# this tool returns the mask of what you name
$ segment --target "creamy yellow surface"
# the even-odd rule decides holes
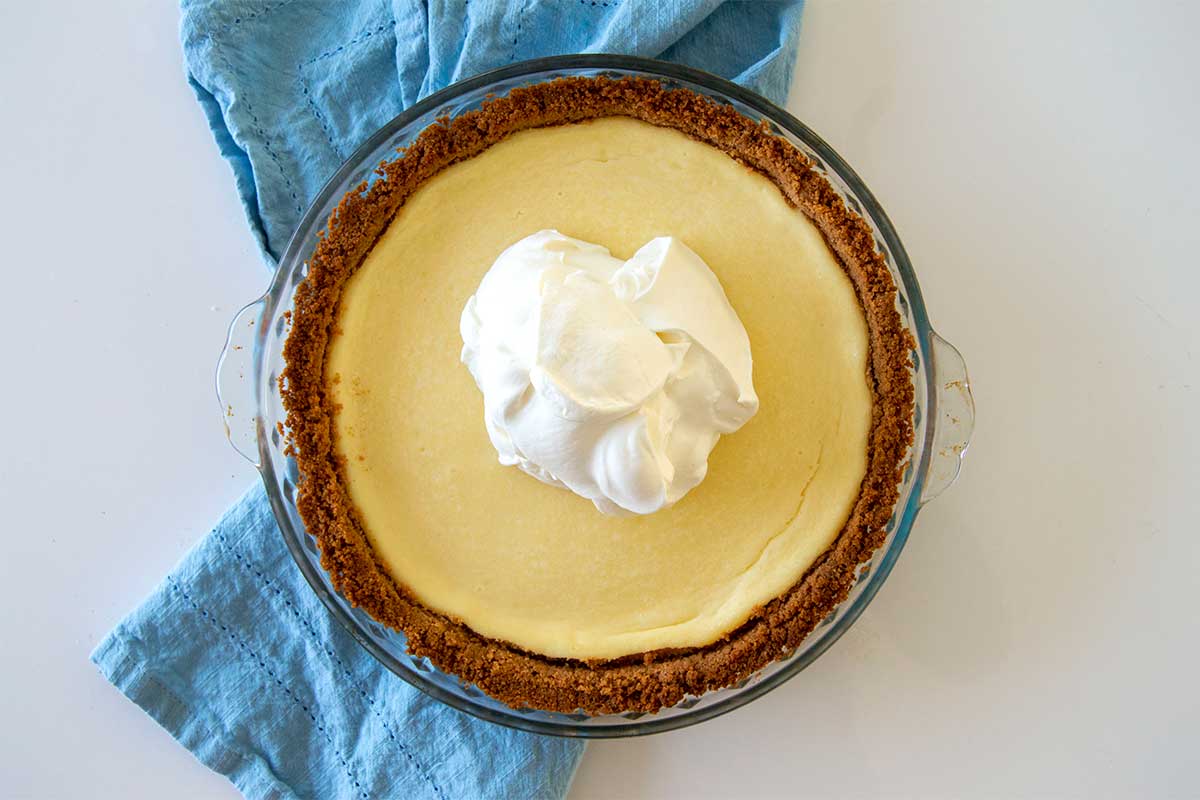
[[[327,373],[336,377],[338,448],[346,456],[349,490],[376,550],[395,576],[429,606],[458,618],[480,633],[554,657],[605,658],[657,648],[704,645],[744,622],[755,607],[787,590],[835,538],[855,501],[865,469],[871,398],[866,376],[868,337],[863,313],[847,277],[813,225],[766,179],[679,133],[621,117],[521,133],[435,177],[414,194],[345,289],[339,318],[344,335],[332,338]],[[674,507],[645,517],[615,518],[599,514],[590,501],[499,464],[484,427],[481,394],[460,359],[459,315],[499,252],[522,237],[547,227],[607,247],[622,260],[655,236],[675,235],[698,253],[717,275],[750,335],[760,412],[738,432],[722,438],[710,458],[707,478]]]

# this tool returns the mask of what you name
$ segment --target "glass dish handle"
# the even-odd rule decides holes
[[[930,331],[930,349],[936,392],[937,418],[934,422],[932,453],[920,500],[922,505],[937,497],[956,481],[972,435],[975,421],[975,408],[965,361],[957,349],[934,331]]]
[[[265,298],[260,298],[239,310],[230,325],[225,345],[218,360],[216,375],[216,389],[226,436],[235,450],[255,466],[259,467],[257,403],[254,384],[256,375],[254,357],[257,342],[262,334],[262,315],[265,305]]]

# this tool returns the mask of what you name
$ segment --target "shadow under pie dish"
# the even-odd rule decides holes
[[[338,595],[400,633],[410,653],[512,707],[584,715],[654,712],[744,681],[793,653],[847,596],[882,543],[895,534],[898,501],[911,487],[915,412],[919,348],[872,230],[795,145],[735,107],[646,73],[575,75],[532,81],[423,127],[370,183],[348,186],[307,258],[307,273],[294,289],[290,329],[273,331],[287,365],[278,376],[295,473],[294,503]],[[621,259],[655,236],[675,235],[702,257],[719,279],[749,333],[761,409],[741,430],[720,439],[703,482],[670,508],[639,517],[605,517],[585,499],[499,464],[483,424],[482,398],[459,357],[458,314],[495,258],[513,242],[547,227],[605,246]]]

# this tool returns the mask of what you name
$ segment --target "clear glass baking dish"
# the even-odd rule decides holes
[[[231,444],[260,470],[280,530],[302,573],[332,614],[380,663],[419,689],[456,708],[495,723],[544,734],[583,737],[623,737],[667,731],[706,720],[740,707],[792,678],[827,650],[858,618],[888,576],[904,546],[920,508],[955,480],[973,429],[974,409],[964,362],[959,352],[932,329],[913,269],[891,222],[863,182],[836,152],[804,124],[765,99],[737,85],[698,70],[647,59],[605,55],[575,55],[522,62],[460,82],[421,101],[380,129],[349,158],[317,196],[285,250],[268,292],[241,310],[233,320],[217,369],[218,398]],[[278,424],[286,419],[278,391],[278,377],[284,366],[282,351],[294,290],[304,276],[319,233],[343,195],[364,181],[377,180],[374,170],[438,118],[477,109],[489,95],[502,95],[512,88],[565,76],[601,75],[649,77],[705,95],[765,124],[807,155],[849,205],[867,221],[898,288],[897,309],[913,336],[914,443],[884,544],[861,568],[849,596],[793,652],[736,685],[690,698],[652,714],[636,713],[596,716],[511,708],[407,652],[405,636],[380,624],[337,594],[320,564],[320,555],[295,506],[298,475],[295,461],[286,455]]]

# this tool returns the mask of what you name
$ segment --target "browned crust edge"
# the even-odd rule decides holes
[[[657,710],[706,691],[734,684],[794,650],[854,585],[857,568],[885,541],[885,525],[897,500],[902,468],[912,439],[913,388],[909,356],[913,343],[895,308],[895,285],[865,222],[846,208],[841,197],[797,149],[759,123],[686,89],[669,89],[649,78],[563,78],[514,90],[452,120],[443,119],[426,129],[398,158],[379,166],[382,179],[349,192],[334,211],[309,263],[308,277],[295,290],[293,324],[283,350],[287,365],[280,380],[290,445],[302,476],[296,504],[309,532],[321,546],[322,562],[338,592],[379,621],[407,634],[409,650],[511,706],[594,714]],[[837,540],[791,589],[759,609],[741,627],[702,649],[645,652],[616,660],[589,662],[547,658],[478,634],[464,624],[428,609],[392,578],[373,552],[344,486],[332,425],[335,409],[325,386],[325,359],[342,287],[413,190],[438,172],[519,130],[620,114],[674,129],[718,148],[771,179],[791,204],[813,219],[846,269],[864,308],[870,335],[870,376],[874,397],[868,467],[859,498]]]

